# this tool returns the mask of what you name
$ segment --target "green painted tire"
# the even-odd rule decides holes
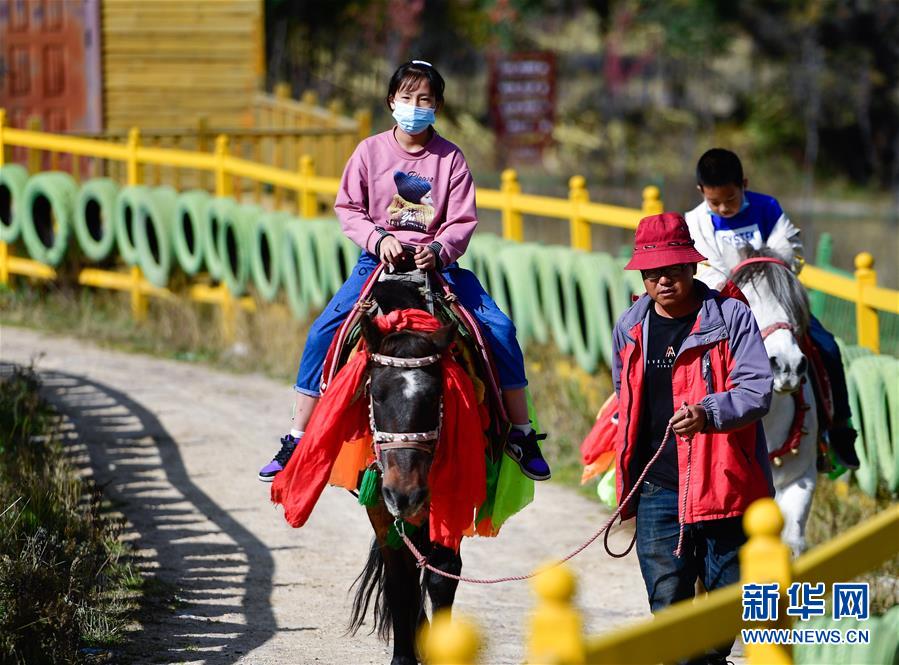
[[[21,232],[22,216],[22,211],[24,204],[24,192],[29,177],[26,169],[18,164],[6,164],[0,168],[0,242],[13,243],[18,240]]]
[[[541,300],[543,308],[543,317],[551,334],[556,346],[561,353],[571,353],[572,343],[567,324],[567,300],[570,296],[568,284],[571,278],[572,262],[572,250],[566,248],[549,246],[541,248],[536,255],[536,261]]]
[[[219,239],[221,235],[220,228],[226,219],[233,217],[236,213],[238,205],[232,198],[224,197],[215,197],[209,201],[203,220],[202,230],[201,234],[206,268],[210,276],[215,280],[223,280],[222,260],[219,253]]]
[[[157,187],[138,195],[137,220],[134,229],[135,243],[138,259],[138,264],[147,280],[156,287],[163,288],[168,286],[173,263],[173,250],[172,231],[177,200],[177,192],[169,187]]]
[[[285,240],[285,225],[290,218],[286,213],[280,212],[263,214],[258,220],[258,224],[252,229],[250,237],[250,267],[256,289],[262,299],[268,302],[273,301],[276,297],[282,281],[283,247]]]
[[[32,176],[28,181],[23,194],[24,206],[22,213],[21,235],[30,256],[35,260],[51,266],[58,266],[67,252],[78,189],[74,180],[69,174],[60,172],[46,172]]]
[[[136,227],[138,222],[140,201],[149,194],[151,188],[144,186],[128,186],[119,190],[115,204],[114,223],[116,244],[120,258],[128,265],[134,265],[138,263],[138,254],[136,246]]]
[[[206,245],[205,230],[207,209],[210,199],[209,194],[202,190],[192,190],[180,194],[177,198],[173,222],[172,235],[174,254],[182,270],[189,275],[194,275],[202,269]]]
[[[286,224],[284,230],[284,241],[282,247],[282,278],[289,306],[295,318],[303,322],[308,318],[312,297],[316,295],[317,301],[324,302],[318,283],[318,277],[314,264],[314,252],[310,230],[304,227],[305,221],[292,217]]]
[[[219,230],[217,250],[221,265],[221,278],[233,296],[240,297],[246,292],[250,271],[252,244],[252,237],[260,218],[264,214],[262,209],[254,205],[243,205],[234,207],[232,214],[223,216],[219,225]]]
[[[111,253],[115,244],[115,217],[116,203],[119,187],[115,181],[107,178],[97,178],[86,181],[81,185],[75,206],[74,229],[80,248],[86,257],[97,262],[105,260]]]

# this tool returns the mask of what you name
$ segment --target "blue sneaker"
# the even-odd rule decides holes
[[[506,445],[506,451],[519,465],[524,475],[536,481],[548,480],[551,476],[550,468],[543,456],[537,441],[547,439],[547,433],[538,434],[532,430],[527,435],[514,428],[508,434]]]
[[[259,471],[258,475],[258,479],[263,482],[272,482],[275,476],[286,466],[300,440],[288,434],[281,438],[281,447],[279,451],[272,460]]]

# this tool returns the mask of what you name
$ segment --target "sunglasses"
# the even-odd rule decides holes
[[[653,282],[657,282],[663,276],[673,280],[681,278],[688,273],[691,264],[684,263],[653,269],[641,270],[642,279]]]

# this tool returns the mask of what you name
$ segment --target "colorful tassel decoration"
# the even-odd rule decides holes
[[[378,474],[375,468],[371,467],[364,472],[363,478],[358,491],[358,503],[369,508],[377,505],[379,498],[378,491],[379,485],[378,478]]]

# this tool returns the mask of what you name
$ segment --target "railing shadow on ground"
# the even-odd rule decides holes
[[[139,563],[145,574],[161,581],[163,588],[173,590],[165,601],[149,593],[141,597],[138,617],[142,626],[126,636],[126,645],[115,657],[116,662],[172,662],[200,660],[212,665],[232,664],[273,637],[278,630],[271,603],[274,564],[270,549],[199,488],[189,476],[177,445],[154,414],[118,390],[81,376],[55,371],[39,371],[45,396],[70,422],[77,436],[71,455],[74,463],[84,467],[128,521],[128,534],[134,534],[133,545],[143,551]],[[13,365],[0,362],[0,376],[8,375]]]

